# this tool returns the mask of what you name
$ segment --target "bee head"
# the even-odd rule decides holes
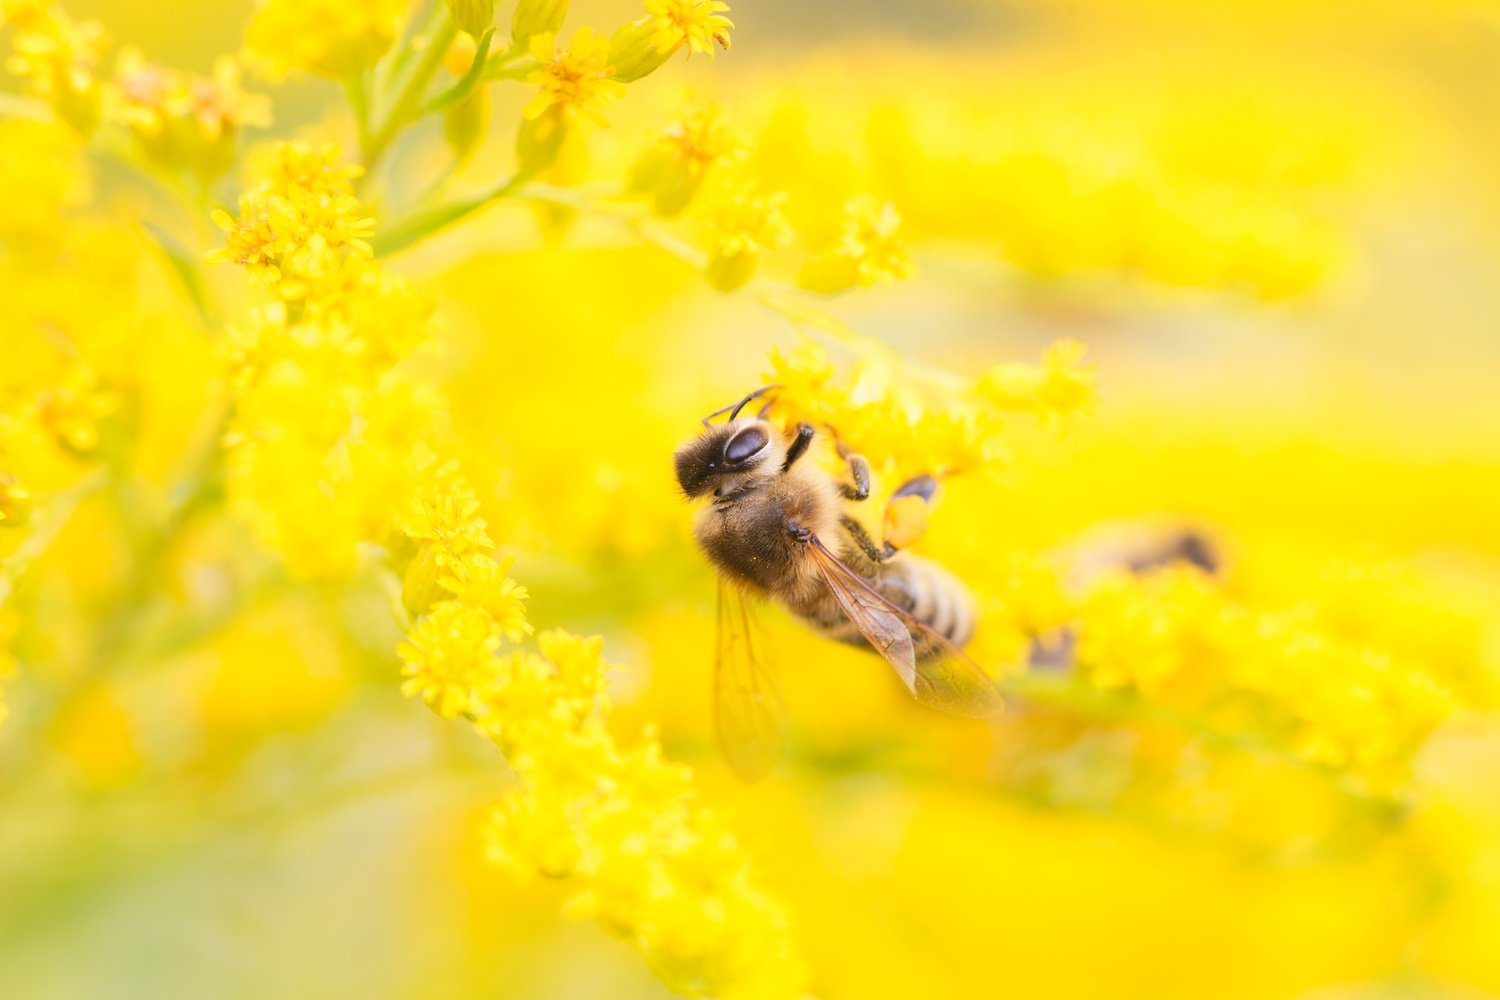
[[[686,497],[695,498],[711,492],[721,495],[750,475],[763,474],[779,466],[785,456],[785,447],[770,422],[760,419],[745,418],[711,426],[703,433],[677,450],[675,457],[676,475]]]

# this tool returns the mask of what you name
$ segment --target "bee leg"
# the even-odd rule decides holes
[[[876,563],[884,562],[896,554],[898,550],[888,542],[884,542],[878,549],[861,523],[846,514],[841,520],[843,526],[853,540],[857,544],[867,557]]]
[[[800,422],[796,429],[796,436],[789,446],[782,468],[783,473],[805,454],[815,434],[814,428],[806,422]]]
[[[861,455],[851,452],[844,454],[851,475],[852,483],[840,484],[841,495],[846,499],[854,501],[865,501],[870,495],[870,472],[867,460]]]

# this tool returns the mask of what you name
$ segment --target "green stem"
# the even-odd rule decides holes
[[[375,131],[373,136],[363,150],[366,171],[371,172],[396,136],[417,114],[428,86],[439,68],[458,30],[451,18],[445,18],[428,39],[420,60],[402,88],[386,119]]]
[[[359,144],[362,151],[366,150],[370,143],[370,99],[366,71],[360,71],[348,77],[345,81],[345,90],[356,122]]]
[[[433,208],[416,212],[378,233],[372,242],[377,255],[382,257],[392,255],[433,234],[469,216],[496,201],[510,195],[527,179],[526,175],[517,174],[491,191],[441,204]]]

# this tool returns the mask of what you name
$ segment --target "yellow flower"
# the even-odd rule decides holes
[[[566,50],[557,49],[555,36],[550,33],[537,34],[529,42],[529,51],[542,65],[528,76],[528,81],[541,88],[524,109],[524,118],[534,121],[555,106],[567,117],[582,116],[600,125],[606,125],[600,110],[624,94],[625,86],[613,78],[614,71],[609,62],[609,40],[584,27],[575,32]]]
[[[59,9],[50,7],[44,10],[31,9],[17,22],[13,43],[14,53],[6,62],[8,70],[26,81],[28,90],[34,95],[52,104],[61,118],[78,131],[88,134],[98,122],[102,97],[101,82],[96,74],[108,43],[102,27],[94,21],[75,22]]]
[[[37,422],[52,435],[59,445],[76,454],[82,455],[94,451],[100,440],[101,423],[118,410],[120,401],[118,392],[103,383],[95,371],[81,364],[72,366],[58,382],[38,393],[35,404]]]
[[[495,546],[487,533],[485,520],[477,515],[481,504],[461,478],[455,463],[439,463],[429,457],[424,461],[419,459],[416,491],[406,510],[397,520],[397,526],[408,538],[435,546],[442,563],[456,562],[473,555],[490,552]]]
[[[666,129],[659,140],[643,153],[632,166],[629,182],[631,190],[651,192],[656,213],[668,217],[682,211],[697,193],[709,171],[717,165],[742,161],[747,151],[743,139],[726,123],[720,109],[710,102],[688,106],[680,120]]]
[[[762,194],[746,188],[733,188],[717,197],[709,216],[711,248],[706,273],[709,283],[721,291],[731,291],[747,282],[752,276],[761,251],[787,244],[794,234],[781,211],[787,196],[780,193]]]
[[[1042,366],[1013,364],[998,365],[987,370],[975,381],[974,390],[977,395],[1000,410],[1044,415],[1063,416],[1087,410],[1094,403],[1096,375],[1093,369],[1080,364],[1085,347],[1074,341],[1063,340],[1052,345],[1044,352]]]
[[[369,258],[374,253],[368,239],[376,225],[353,194],[349,181],[356,174],[351,169],[335,166],[324,151],[301,143],[284,144],[281,154],[275,157],[264,181],[240,197],[238,219],[221,210],[214,213],[214,221],[229,234],[226,246],[205,255],[210,263],[231,262],[247,267],[252,283],[275,284],[278,294],[287,299],[303,299],[317,285],[338,283],[346,257]]]
[[[439,584],[461,603],[481,609],[490,615],[500,633],[513,642],[532,632],[532,627],[526,618],[524,603],[528,596],[527,587],[516,584],[508,575],[512,560],[498,561],[487,555],[470,552],[450,561],[449,574],[440,579]]]
[[[471,711],[473,694],[493,681],[497,667],[494,654],[502,640],[495,622],[485,611],[455,601],[444,601],[434,604],[428,613],[418,620],[407,641],[399,645],[398,652],[403,662],[403,695],[419,695],[439,715],[449,718]]]
[[[854,286],[867,286],[908,278],[913,272],[913,266],[900,235],[900,216],[889,202],[879,202],[870,196],[860,196],[847,203],[842,237],[836,247],[807,262],[799,276],[799,284],[810,290],[828,294]]]
[[[659,51],[670,53],[685,43],[692,52],[706,53],[712,58],[715,54],[715,44],[727,51],[730,47],[729,32],[735,25],[721,13],[729,10],[729,5],[719,0],[645,0],[654,30],[653,41]]]
[[[344,78],[373,64],[393,43],[409,4],[404,0],[262,0],[252,14],[245,35],[245,48],[255,65],[275,80],[294,72],[307,72],[334,78]]]
[[[234,158],[237,129],[244,125],[269,125],[269,101],[263,96],[246,94],[241,88],[238,62],[226,56],[215,62],[213,77],[206,79],[146,63],[135,50],[126,50],[120,57],[111,94],[113,99],[112,116],[130,127],[148,158],[157,166],[168,169],[190,169],[211,180],[228,170]]]

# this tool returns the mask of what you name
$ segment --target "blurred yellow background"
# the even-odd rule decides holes
[[[695,769],[699,799],[742,840],[759,884],[786,907],[808,994],[820,997],[1470,998],[1500,993],[1500,392],[1500,115],[1500,8],[1480,0],[1429,4],[740,0],[730,52],[675,58],[607,109],[609,128],[574,132],[546,183],[601,198],[689,100],[715,99],[749,149],[742,167],[763,189],[783,192],[792,239],[759,262],[772,282],[839,238],[847,200],[866,192],[899,211],[915,274],[829,299],[819,307],[908,362],[969,376],[1074,339],[1098,378],[1092,413],[1004,425],[1004,456],[947,484],[920,549],[970,582],[986,611],[977,653],[1012,682],[1012,710],[992,727],[914,706],[875,657],[814,638],[780,612],[769,615],[792,719],[788,760],[760,785],[738,784],[716,756],[710,713],[715,587],[669,461],[703,415],[763,383],[806,333],[747,290],[718,293],[653,230],[553,200],[501,202],[377,261],[432,299],[437,346],[414,363],[447,413],[436,420],[538,625],[603,636],[618,734],[655,725],[668,756]],[[197,211],[138,178],[107,148],[80,153],[43,124],[0,116],[0,178],[21,195],[0,209],[2,413],[71,373],[71,337],[112,393],[95,414],[88,386],[45,396],[99,437],[69,450],[65,420],[8,437],[0,461],[42,499],[32,526],[66,515],[0,612],[13,657],[0,732],[0,997],[660,997],[672,992],[628,943],[568,916],[568,880],[517,880],[484,859],[489,808],[515,778],[487,740],[401,696],[400,623],[368,559],[307,579],[219,484],[177,505],[179,460],[213,449],[229,391],[222,328],[244,326],[257,294],[228,265],[204,269],[214,308],[198,310],[150,235],[168,229],[193,266],[224,240],[208,208],[236,205],[244,165],[207,185]],[[207,74],[218,54],[239,51],[251,4],[70,2],[68,10],[154,61]],[[380,233],[404,217],[452,158],[435,120],[414,127],[358,189]],[[355,144],[344,91],[320,76],[270,84],[250,74],[245,88],[273,96],[274,128],[244,130],[244,145],[301,134]],[[1205,534],[1223,562],[1211,575],[1178,566],[1073,588],[1068,574],[1089,557],[1183,525]],[[515,168],[511,137],[532,86],[495,84],[489,138],[446,182],[451,193],[490,188]],[[1069,675],[1021,669],[1027,642],[1077,630],[1080,662]],[[633,0],[575,2],[567,23],[609,30],[641,14]],[[120,435],[110,488],[69,498]],[[162,551],[134,542],[145,528],[182,517],[186,526]],[[304,547],[326,532],[310,506]]]

